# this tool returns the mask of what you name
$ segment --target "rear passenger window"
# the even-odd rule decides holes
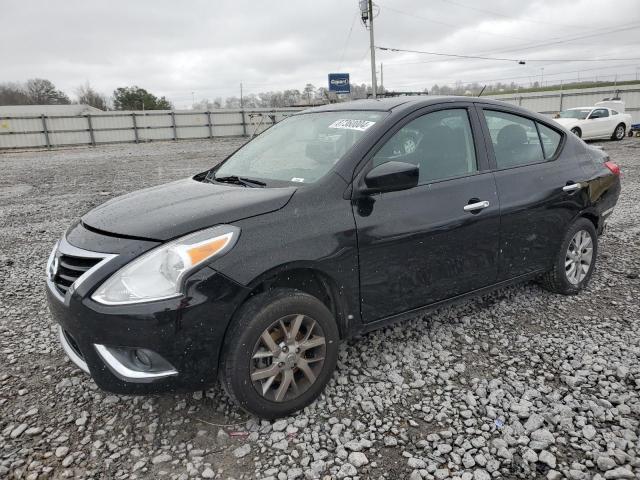
[[[546,159],[553,157],[557,151],[561,140],[561,134],[554,130],[542,124],[538,123],[538,127],[543,146],[544,154]]]
[[[473,137],[468,115],[466,109],[449,109],[426,114],[411,121],[397,132],[376,154],[373,159],[373,167],[389,161],[400,161],[414,164],[419,166],[419,185],[439,180],[467,175],[477,171],[477,165]]]
[[[506,168],[541,162],[546,160],[534,121],[517,115],[488,110],[483,110],[484,115],[488,126],[493,145],[498,168]]]

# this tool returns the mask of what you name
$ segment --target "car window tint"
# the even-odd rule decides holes
[[[548,159],[554,156],[559,146],[562,137],[560,133],[538,122],[538,127],[543,146],[545,158]]]
[[[618,111],[612,110],[611,109],[611,114],[614,115],[618,115],[619,113]]]
[[[606,109],[597,109],[592,112],[590,117],[593,118],[604,118],[609,116],[608,110]]]
[[[540,162],[544,161],[544,155],[535,124],[532,120],[516,115],[497,111],[483,110],[490,134],[494,149],[496,161],[498,168],[506,168]]]
[[[377,166],[388,161],[401,161],[418,165],[420,173],[419,183],[423,184],[438,180],[466,175],[477,171],[477,163],[471,127],[466,109],[450,109],[430,113],[413,120],[402,128],[390,139],[384,145],[373,158],[373,165]]]

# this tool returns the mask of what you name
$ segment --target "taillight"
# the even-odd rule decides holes
[[[615,163],[611,161],[608,161],[603,164],[615,175],[620,177],[620,167]]]

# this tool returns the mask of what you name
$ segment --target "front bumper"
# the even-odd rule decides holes
[[[99,387],[110,392],[126,394],[140,394],[179,390],[196,390],[217,381],[218,360],[227,326],[234,312],[248,294],[246,289],[210,268],[206,267],[194,273],[187,281],[186,293],[183,297],[134,305],[110,306],[99,304],[91,299],[91,293],[123,263],[116,260],[110,269],[108,264],[83,279],[80,289],[70,288],[65,296],[61,296],[51,281],[47,281],[48,305],[54,321],[58,324],[60,342],[67,356],[82,370],[89,373]],[[167,367],[159,371],[146,371],[134,368],[115,354],[120,349],[143,349],[154,352],[165,360]]]

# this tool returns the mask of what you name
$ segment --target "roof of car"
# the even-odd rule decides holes
[[[408,96],[388,97],[376,99],[364,99],[338,103],[328,104],[304,110],[304,113],[314,112],[356,110],[385,111],[390,111],[402,108],[421,106],[425,106],[456,101],[479,101],[499,105],[508,105],[513,107],[514,105],[486,98],[482,98],[465,96],[440,96],[423,95],[419,96]]]

